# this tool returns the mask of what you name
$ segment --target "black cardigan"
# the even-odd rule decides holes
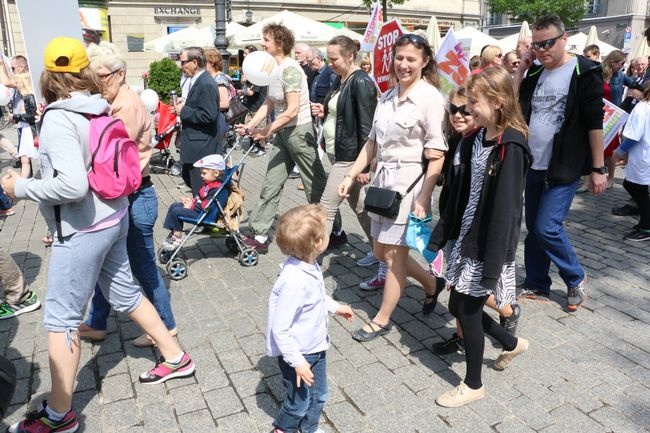
[[[514,261],[519,239],[523,204],[523,194],[526,172],[532,162],[532,156],[523,133],[508,127],[502,135],[499,144],[495,145],[489,156],[480,199],[470,230],[463,241],[461,255],[484,262],[481,285],[488,289],[494,289],[506,262]],[[471,160],[474,141],[480,129],[476,129],[460,142],[460,165],[456,167],[450,164],[447,171],[445,181],[449,191],[446,205],[431,235],[428,246],[429,250],[436,251],[444,246],[448,240],[458,239],[462,220],[469,197],[471,178]]]
[[[554,137],[552,145],[552,151],[546,176],[547,182],[551,184],[562,184],[572,182],[582,175],[590,174],[593,163],[591,149],[588,135],[590,130],[602,130],[603,125],[604,91],[602,72],[599,64],[578,55],[576,67],[571,77],[563,122],[560,130]],[[540,65],[533,65],[528,71],[520,86],[519,99],[522,111],[528,124],[532,111],[532,97],[541,73],[545,68]]]
[[[335,160],[349,162],[355,161],[368,138],[371,129],[377,102],[377,93],[375,84],[366,72],[360,69],[351,74],[346,82],[341,84],[340,76],[330,90],[324,101],[325,118],[328,114],[327,106],[332,96],[340,89],[336,107],[335,156]]]

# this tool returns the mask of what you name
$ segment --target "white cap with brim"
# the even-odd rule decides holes
[[[214,154],[212,155],[208,155],[197,161],[193,165],[194,167],[201,168],[205,168],[223,171],[225,168],[225,161],[222,155]]]

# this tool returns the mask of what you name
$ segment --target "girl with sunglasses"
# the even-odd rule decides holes
[[[382,97],[377,107],[368,139],[356,160],[338,187],[340,197],[347,197],[355,179],[373,160],[377,160],[377,170],[371,185],[396,191],[403,195],[398,216],[394,219],[371,214],[371,234],[374,241],[374,255],[387,263],[387,273],[381,308],[371,322],[351,335],[358,341],[369,341],[389,332],[391,316],[405,288],[407,276],[411,276],[421,283],[427,295],[423,309],[425,315],[433,311],[438,293],[443,287],[436,288],[436,280],[411,257],[405,239],[408,219],[410,213],[419,218],[426,218],[431,212],[431,198],[436,181],[441,170],[447,146],[442,130],[444,118],[444,99],[438,88],[438,77],[437,66],[431,48],[424,38],[413,34],[406,34],[398,39],[392,50],[391,78],[396,85]],[[428,160],[428,164],[423,169],[422,159]],[[406,193],[410,185],[414,185],[410,192]]]
[[[457,407],[485,397],[485,392],[481,379],[485,332],[500,342],[504,350],[495,362],[494,369],[501,370],[508,367],[514,358],[528,348],[528,340],[515,337],[482,310],[490,295],[494,295],[497,308],[515,303],[515,254],[517,250],[522,215],[524,179],[532,159],[527,143],[528,130],[515,95],[513,78],[502,68],[489,68],[479,74],[471,76],[467,82],[467,111],[471,113],[477,125],[483,125],[462,140],[458,152],[458,171],[450,182],[445,207],[429,241],[429,249],[434,252],[451,240],[455,240],[449,259],[445,279],[451,287],[449,311],[458,319],[465,343],[466,375],[464,381],[457,387],[439,396],[435,401],[443,407]]]

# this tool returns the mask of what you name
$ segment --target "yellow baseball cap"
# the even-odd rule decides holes
[[[69,73],[78,73],[90,64],[85,45],[79,40],[74,38],[61,36],[53,39],[48,43],[45,49],[44,57],[45,69],[50,72]]]

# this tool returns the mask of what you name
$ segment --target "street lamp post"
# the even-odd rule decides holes
[[[228,40],[226,36],[227,12],[227,4],[230,5],[230,0],[215,0],[215,34],[214,45],[220,52],[223,58],[224,68],[223,72],[228,73],[230,53],[227,49],[228,45]]]

